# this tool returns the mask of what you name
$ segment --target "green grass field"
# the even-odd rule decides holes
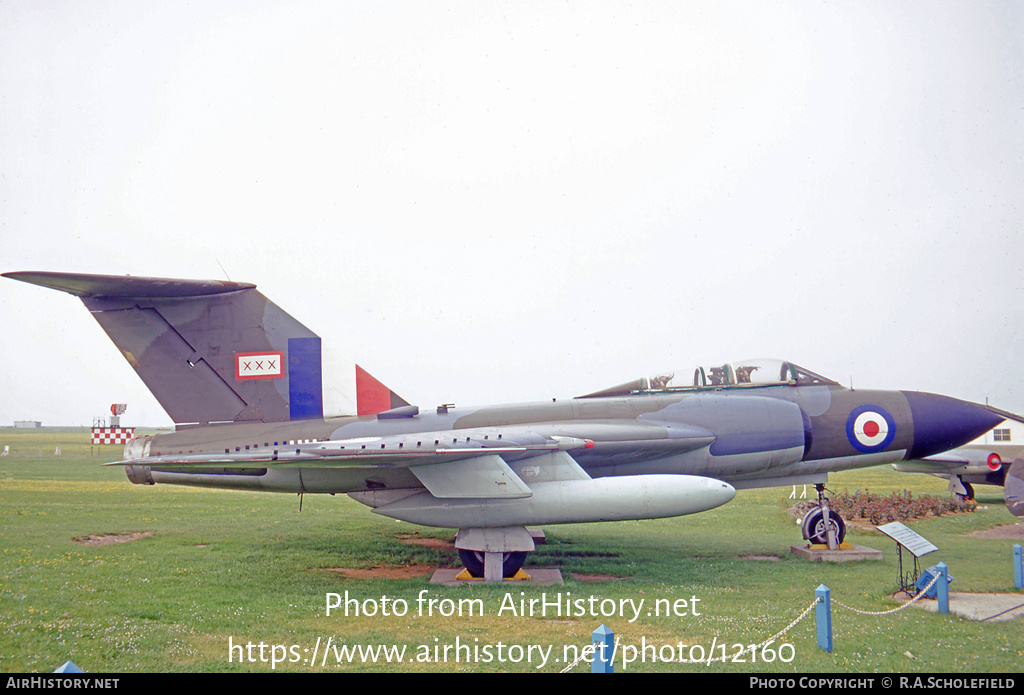
[[[89,447],[87,429],[0,430],[0,446],[8,445],[12,454],[0,459],[0,671],[50,671],[69,659],[88,672],[234,671],[553,672],[604,622],[617,634],[622,652],[648,644],[646,656],[616,671],[799,673],[852,672],[1016,672],[1024,649],[1019,621],[982,623],[911,608],[887,616],[866,616],[833,606],[834,652],[817,650],[813,614],[790,630],[770,652],[741,663],[680,663],[678,659],[736,654],[738,645],[758,644],[785,627],[812,603],[817,585],[830,586],[833,599],[867,612],[898,608],[896,544],[876,532],[851,531],[849,541],[884,550],[885,561],[831,564],[793,558],[789,546],[801,543],[799,527],[786,513],[791,488],[741,491],[730,505],[703,514],[665,520],[546,527],[548,542],[531,555],[526,567],[557,567],[563,571],[564,586],[478,585],[450,588],[428,584],[429,575],[410,578],[349,578],[336,568],[394,569],[413,565],[458,566],[452,549],[411,544],[408,536],[451,540],[452,531],[425,528],[380,517],[345,496],[305,496],[301,510],[296,496],[129,484],[121,468],[98,465],[121,457],[120,447]],[[1001,489],[978,487],[980,510],[971,514],[913,522],[912,527],[939,547],[923,564],[948,563],[956,592],[1013,592],[1012,541],[976,539],[967,534],[1016,521],[1004,508]],[[946,495],[944,480],[878,468],[833,476],[830,489]],[[585,614],[567,616],[513,613],[508,602],[562,598]],[[373,616],[326,612],[327,596],[346,593]],[[77,541],[90,535],[152,533],[131,542],[86,546]],[[399,664],[393,652],[346,656],[345,648],[406,648]],[[657,601],[677,609],[673,615],[647,614]],[[609,576],[599,582],[576,579],[569,573]]]

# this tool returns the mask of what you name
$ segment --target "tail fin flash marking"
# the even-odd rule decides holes
[[[288,338],[288,360],[290,420],[323,418],[322,364],[321,341],[320,337]]]
[[[410,405],[407,401],[397,394],[358,365],[356,365],[356,379],[357,411],[358,415],[373,415],[396,408]]]

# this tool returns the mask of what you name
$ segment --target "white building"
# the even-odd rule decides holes
[[[1024,445],[1024,423],[1020,423],[1012,420],[1007,420],[981,437],[971,442],[970,445],[1016,444],[1020,445]]]

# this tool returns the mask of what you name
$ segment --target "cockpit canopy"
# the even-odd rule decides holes
[[[754,359],[714,366],[698,366],[693,371],[685,370],[664,373],[653,377],[645,377],[579,397],[586,398],[618,396],[645,393],[657,393],[684,390],[734,388],[786,385],[835,385],[835,382],[790,362],[774,359]]]

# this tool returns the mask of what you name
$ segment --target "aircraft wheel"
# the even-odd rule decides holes
[[[474,577],[484,578],[484,552],[459,549],[459,556],[465,567]],[[512,578],[525,563],[527,552],[523,551],[503,552],[503,578]]]
[[[960,481],[966,491],[966,495],[962,495],[958,493],[955,496],[957,500],[961,502],[970,501],[975,499],[975,492],[973,487],[971,484]]]
[[[813,544],[828,544],[828,530],[824,522],[824,512],[820,509],[815,509],[805,518],[803,526],[805,538]],[[829,522],[835,533],[837,544],[841,544],[845,537],[846,529],[845,522],[835,511],[829,510]]]

